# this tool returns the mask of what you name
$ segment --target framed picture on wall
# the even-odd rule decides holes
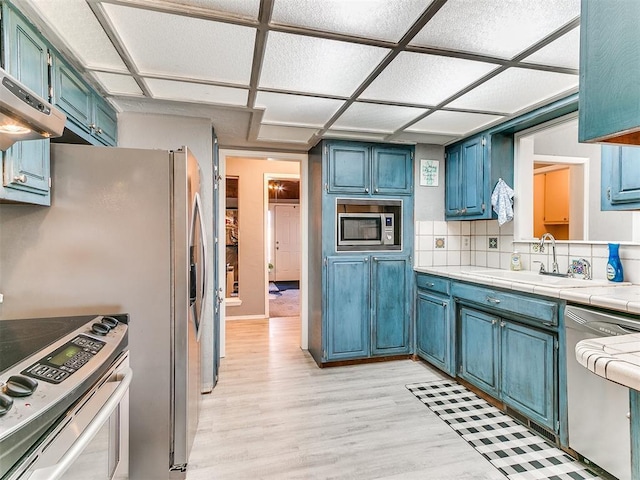
[[[420,186],[428,186],[437,187],[439,184],[439,160],[431,160],[421,159],[420,162]]]

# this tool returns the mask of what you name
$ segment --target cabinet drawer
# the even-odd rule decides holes
[[[519,317],[525,317],[536,322],[549,326],[553,326],[557,325],[558,319],[558,305],[554,302],[524,296],[466,284],[455,283],[452,287],[452,295],[457,298],[469,301],[479,305],[482,305],[508,318]]]
[[[416,276],[416,280],[417,288],[419,289],[442,293],[448,295],[449,295],[450,291],[450,281],[444,278],[430,275],[417,273]]]

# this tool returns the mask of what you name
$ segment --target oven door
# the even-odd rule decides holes
[[[9,477],[13,480],[111,480],[128,478],[128,392],[133,374],[129,366],[128,355],[124,355],[94,386],[64,417],[57,427],[46,436],[35,451],[23,463],[14,476]]]

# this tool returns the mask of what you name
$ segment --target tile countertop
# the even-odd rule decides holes
[[[448,266],[446,267],[418,267],[414,269],[416,272],[441,276],[474,283],[540,295],[567,300],[573,303],[588,305],[636,314],[640,314],[640,285],[611,283],[591,285],[589,280],[584,280],[585,286],[567,288],[566,286],[542,285],[530,283],[522,283],[509,278],[491,277],[492,272],[503,272],[503,270],[471,266]]]
[[[635,390],[640,390],[640,333],[619,336],[582,340],[576,345],[575,354],[577,359],[580,364],[597,375]]]

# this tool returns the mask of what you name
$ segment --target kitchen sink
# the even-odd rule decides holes
[[[514,282],[524,283],[537,285],[567,288],[590,287],[603,286],[607,285],[611,286],[612,284],[606,280],[594,279],[596,280],[588,280],[576,278],[552,276],[553,275],[543,275],[535,272],[529,271],[491,270],[469,270],[464,272],[465,274],[506,280]]]

